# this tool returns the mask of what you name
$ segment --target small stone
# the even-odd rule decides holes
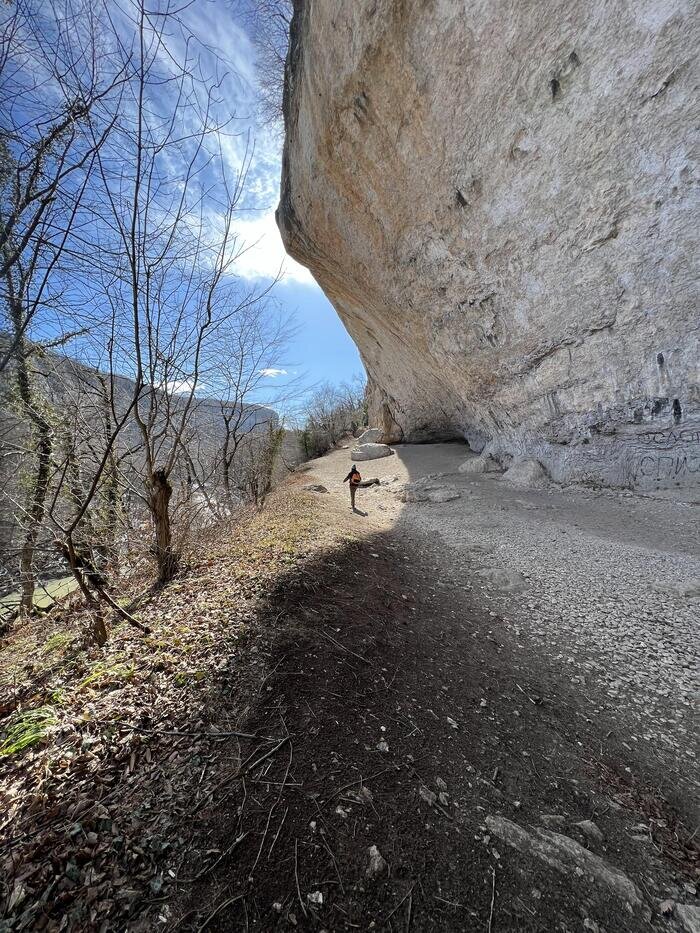
[[[428,788],[423,785],[421,785],[419,789],[419,795],[428,805],[432,807],[436,803],[437,799],[437,795]]]
[[[447,789],[447,785],[445,781],[441,778],[437,777],[435,782],[438,789],[442,791],[446,791]]]
[[[388,865],[386,861],[382,856],[376,844],[369,847],[369,855],[370,857],[369,864],[365,872],[366,876],[374,878],[380,876],[388,870]]]
[[[451,727],[451,728],[456,730],[458,728],[458,724],[455,720],[448,716],[447,718],[447,722]]]
[[[386,753],[390,750],[387,742],[383,739],[376,745],[377,749],[381,752]]]
[[[550,829],[562,829],[567,823],[566,817],[555,814],[545,814],[540,817],[541,822]]]
[[[582,820],[584,821],[577,822],[576,825],[588,839],[600,843],[602,843],[604,839],[603,833],[593,821],[589,820]]]
[[[311,904],[315,906],[323,906],[323,895],[321,891],[315,891],[307,894],[307,901]]]

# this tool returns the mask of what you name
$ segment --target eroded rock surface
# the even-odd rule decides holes
[[[690,134],[698,24],[685,0],[652,0],[626,5],[545,0],[538,4],[486,3],[405,3],[398,0],[297,0],[288,61],[284,171],[278,221],[288,252],[311,269],[357,343],[370,377],[372,420],[388,442],[464,436],[476,451],[537,459],[555,481],[574,479],[649,488],[697,483],[700,478],[700,422],[697,294],[692,259],[697,250]]]

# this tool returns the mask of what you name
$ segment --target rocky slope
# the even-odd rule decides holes
[[[288,60],[285,101],[286,141],[278,222],[289,253],[312,270],[361,350],[371,385],[371,423],[382,424],[387,442],[464,436],[475,450],[540,459],[556,480],[586,480],[645,488],[694,484],[700,479],[700,409],[697,296],[692,258],[698,251],[691,210],[696,206],[690,135],[697,29],[685,0],[645,0],[637,4],[549,0],[536,4],[383,0],[296,0]]]

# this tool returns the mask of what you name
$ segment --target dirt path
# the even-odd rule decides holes
[[[695,812],[697,727],[691,708],[698,600],[690,594],[698,570],[696,506],[575,491],[513,491],[496,478],[468,478],[455,472],[465,453],[462,444],[400,449],[397,456],[366,465],[363,472],[388,482],[360,495],[364,516],[352,515],[342,477],[349,467],[347,450],[313,463],[303,482],[322,483],[330,492],[315,493],[338,542],[278,585],[267,607],[275,628],[266,677],[248,723],[250,731],[279,738],[245,748],[241,790],[216,799],[204,814],[206,843],[189,855],[198,882],[180,902],[178,929],[592,931],[698,930]],[[443,504],[401,503],[395,492],[401,484],[435,472],[461,496]],[[207,861],[205,846],[222,854],[202,878],[194,869]]]

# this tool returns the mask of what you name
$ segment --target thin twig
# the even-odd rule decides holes
[[[270,849],[266,858],[269,859],[271,855],[280,833],[290,808],[287,808],[284,814],[274,838],[270,847]]]
[[[461,909],[467,909],[464,905],[457,902],[451,901],[441,897],[437,895],[434,895],[434,899],[441,902],[453,907]]]
[[[371,663],[367,659],[348,648],[336,640],[326,632],[321,632],[320,634],[327,638],[335,645],[342,650],[357,658],[365,664],[371,666]]]
[[[496,877],[495,869],[496,868],[492,867],[492,895],[491,899],[490,912],[488,924],[488,933],[491,933],[492,929],[493,916],[494,910],[495,899]]]
[[[305,917],[308,915],[304,904],[302,900],[298,872],[298,838],[295,838],[295,858],[294,867],[296,886],[299,903]]]
[[[418,882],[414,882],[406,893],[387,916],[383,922],[385,925],[391,918],[399,909],[412,893],[417,883]]]
[[[519,689],[521,693],[523,693],[533,705],[538,705],[536,701],[528,694],[526,693],[520,685],[516,683],[515,686],[516,684],[517,689]]]
[[[366,779],[360,778],[345,785],[339,788],[324,801],[324,803],[328,803],[344,791],[358,784],[364,784],[385,773],[389,772],[394,769],[387,768],[373,774]]]
[[[273,755],[290,739],[286,735],[279,743],[259,758],[252,764],[246,768],[246,773],[250,773],[261,763]]]
[[[245,894],[240,894],[222,902],[205,920],[203,924],[198,928],[198,933],[202,933],[208,925],[212,919],[214,919],[217,914],[226,907],[235,902],[243,898]]]
[[[253,734],[234,731],[228,731],[212,733],[208,732],[190,732],[149,729],[121,720],[102,721],[103,725],[118,725],[146,734],[214,739],[230,737],[234,737],[250,739],[261,739],[265,741],[275,742],[280,740],[276,737],[261,736]]]
[[[233,844],[229,847],[213,862],[201,870],[197,875],[192,878],[186,879],[177,879],[178,883],[190,884],[195,883],[210,872],[245,839],[249,833],[247,830],[246,832],[237,837]]]

